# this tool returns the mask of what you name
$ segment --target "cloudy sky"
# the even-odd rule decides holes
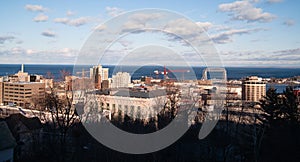
[[[1,14],[0,15],[1,22],[0,35],[0,64],[18,63],[45,64],[74,64],[78,53],[91,34],[96,30],[102,30],[103,26],[99,25],[123,13],[134,10],[146,8],[159,8],[177,12],[192,20],[206,31],[209,37],[214,43],[214,45],[222,61],[225,66],[263,66],[300,67],[300,39],[299,35],[300,31],[300,20],[299,11],[300,1],[292,0],[246,0],[242,1],[224,0],[204,1],[194,0],[188,1],[176,0],[167,0],[161,1],[157,0],[147,1],[115,0],[87,1],[60,1],[56,0],[48,1],[22,1],[12,0],[10,1],[3,1],[0,7]],[[131,41],[121,40],[122,47],[137,46]],[[130,37],[141,41],[152,37],[134,36]],[[188,28],[180,28],[180,32],[185,33],[191,33],[192,29]],[[146,15],[138,20],[149,19]],[[171,24],[166,24],[169,28],[173,28]]]

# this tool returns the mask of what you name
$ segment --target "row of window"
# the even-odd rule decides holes
[[[18,99],[4,98],[4,101],[7,102],[24,102],[24,100]]]
[[[32,94],[32,92],[14,92],[8,91],[4,91],[6,95],[7,94]]]
[[[4,98],[9,98],[7,97],[12,98],[30,98],[32,96],[24,96],[10,95],[5,95]]]
[[[20,91],[25,91],[23,90],[27,91],[31,91],[32,89],[16,88],[8,88],[6,87],[3,89],[7,90],[11,90]]]
[[[246,81],[248,82],[244,82],[244,84],[252,84],[261,85],[265,85],[265,83],[263,82],[252,82]]]
[[[116,104],[112,104],[112,111],[115,111],[116,109]],[[128,111],[128,105],[124,105],[125,112],[127,109]],[[110,104],[108,103],[106,103],[106,108],[110,108]],[[123,105],[118,105],[118,109],[122,109]],[[132,105],[130,107],[131,111],[132,110],[136,107]],[[104,103],[100,103],[101,107],[104,107]],[[137,106],[138,111],[142,108],[139,106]]]
[[[4,84],[5,86],[14,87],[24,87],[24,85],[12,84]]]

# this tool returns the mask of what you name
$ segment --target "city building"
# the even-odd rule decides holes
[[[74,76],[65,76],[65,90],[67,91],[71,91],[72,89],[73,83],[72,85],[73,80],[74,80],[78,77]]]
[[[109,89],[110,85],[110,81],[108,80],[103,80],[101,84],[101,89],[105,89],[103,90],[108,89]]]
[[[66,76],[65,79],[64,89],[67,91],[71,91],[75,90],[73,91],[80,90],[91,90],[95,88],[94,85],[93,81],[89,78],[84,77],[70,76]]]
[[[30,104],[44,98],[45,96],[45,83],[33,82],[0,82],[0,92],[1,90],[0,97],[0,102],[5,105],[10,104],[26,107],[30,106]]]
[[[143,76],[141,79],[142,82],[144,82],[144,84],[149,85],[151,85],[151,82],[153,78],[151,77],[149,77],[145,76],[147,77]]]
[[[300,88],[298,87],[293,89],[294,94],[296,97],[296,101],[299,105],[300,103]]]
[[[149,118],[154,117],[158,114],[163,107],[167,101],[165,90],[159,90],[161,89],[149,91],[142,91],[126,89],[118,89],[114,94],[108,95],[97,95],[97,100],[99,104],[99,109],[105,110],[109,110],[110,112],[116,116],[120,114],[121,114],[123,118],[125,114],[133,118],[143,119],[147,121]]]
[[[112,76],[112,81],[111,88],[117,88],[128,87],[128,84],[132,83],[131,82],[131,77],[129,73],[125,72],[117,72],[119,73],[115,73],[117,74]]]
[[[100,83],[104,80],[108,80],[109,74],[109,68],[104,68],[100,65],[96,65],[98,66],[92,66],[94,67],[90,68],[90,78],[96,82],[94,83],[99,83],[100,81]]]
[[[21,70],[17,73],[13,75],[8,76],[8,77],[7,81],[14,82],[39,82],[43,79],[41,75],[33,74],[35,75],[30,75],[26,72],[24,72],[24,64],[21,65]]]
[[[242,100],[245,102],[259,102],[266,94],[266,84],[262,79],[262,78],[255,76],[251,76],[249,77],[248,77],[242,81]]]

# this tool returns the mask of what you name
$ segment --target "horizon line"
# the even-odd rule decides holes
[[[250,66],[244,65],[228,66],[224,65],[219,67],[230,68],[280,68],[295,69],[299,69],[300,67],[300,66],[283,66],[285,65],[277,66],[274,65],[270,66],[267,65],[263,66]],[[65,63],[31,63],[0,63],[0,65],[23,65],[21,64],[28,65],[52,65],[50,66],[59,65],[65,65],[69,66],[71,65],[75,66],[75,65],[75,64]],[[135,67],[140,65],[122,65],[106,64],[102,64],[102,66],[131,66]],[[76,65],[77,66],[94,66],[96,65],[79,64],[80,65]],[[190,67],[199,67],[204,68],[208,66],[205,66],[193,65]],[[179,66],[181,65],[175,66],[177,65],[172,65],[168,67],[186,67],[184,66]],[[155,66],[161,66],[159,65],[152,65]],[[144,65],[147,66],[152,66],[150,65]],[[143,67],[142,65],[141,67]]]

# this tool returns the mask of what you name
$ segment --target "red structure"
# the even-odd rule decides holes
[[[182,69],[170,70],[165,67],[167,66],[164,66],[164,70],[165,71],[161,72],[157,70],[154,71],[154,72],[156,75],[157,78],[160,73],[164,75],[164,80],[168,79],[170,78],[166,75],[169,73],[182,73],[182,80],[184,80],[184,73],[189,73],[190,71],[191,70]]]

